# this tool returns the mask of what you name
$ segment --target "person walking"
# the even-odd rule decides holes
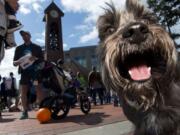
[[[40,76],[37,76],[37,69],[39,65],[43,60],[43,53],[41,47],[35,44],[31,41],[31,36],[30,32],[26,31],[20,31],[20,35],[21,35],[24,42],[23,44],[17,47],[15,51],[14,58],[13,62],[14,66],[19,66],[18,72],[21,74],[20,85],[20,90],[21,100],[23,109],[22,116],[21,115],[20,119],[26,119],[28,118],[28,114],[27,109],[28,111],[28,104],[27,95],[30,85],[29,87],[29,82],[33,80],[33,84],[35,87],[36,92],[38,101],[36,102],[40,103],[41,102],[43,98],[43,94],[42,92],[40,82],[41,84],[41,80]]]
[[[2,118],[2,113],[1,113],[4,108],[3,107],[3,96],[1,90],[1,86],[0,88],[0,121]],[[0,74],[0,76],[0,82],[1,84],[1,80],[2,78]]]
[[[77,72],[77,80],[79,81],[80,85],[80,89],[82,90],[86,90],[87,86],[87,83],[83,75],[79,72]]]
[[[96,94],[98,94],[100,101],[101,106],[103,103],[103,86],[101,78],[100,73],[96,71],[96,67],[93,67],[91,72],[89,74],[88,79],[88,83],[91,93],[91,95],[95,106],[97,104],[96,99]]]
[[[8,100],[10,104],[9,103],[10,108],[9,106],[9,111],[19,111],[20,109],[18,107],[19,100],[19,96],[17,87],[16,82],[16,78],[14,76],[13,72],[11,72],[10,71],[9,76],[6,80],[7,95],[9,99]],[[13,98],[15,99],[15,103],[12,104],[12,100]]]
[[[8,104],[7,100],[7,96],[6,83],[6,78],[4,77],[3,76],[1,86],[1,90],[2,102],[3,102],[5,106],[9,107]]]
[[[6,82],[7,94],[10,98],[18,96],[17,95],[17,90],[16,83],[16,79],[11,71],[9,74],[9,76],[10,77],[6,78]]]

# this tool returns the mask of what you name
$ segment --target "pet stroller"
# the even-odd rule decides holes
[[[68,82],[72,80],[71,76],[55,63],[51,62],[46,62],[44,68],[41,72],[43,85],[45,88],[50,89],[50,96],[49,96],[42,101],[40,105],[40,108],[45,108],[43,107],[49,108],[52,114],[51,117],[54,119],[61,119],[67,116],[68,113],[72,105],[73,106],[77,101],[77,96],[79,100],[80,107],[83,113],[88,114],[91,108],[90,99],[89,101],[88,95],[85,91],[79,90],[75,87],[69,87],[65,85],[67,81]]]

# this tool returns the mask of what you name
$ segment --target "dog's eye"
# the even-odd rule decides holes
[[[110,28],[107,28],[106,33],[108,34],[112,34],[115,30],[116,29],[112,27],[108,27]]]

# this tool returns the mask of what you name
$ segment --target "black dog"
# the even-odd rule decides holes
[[[122,101],[123,110],[129,120],[133,122],[136,128],[134,135],[180,135],[180,78],[179,73],[180,67],[178,67],[177,52],[173,41],[165,30],[157,22],[157,20],[153,13],[144,8],[137,0],[126,0],[126,10],[121,12],[115,8],[114,4],[108,4],[109,8],[105,9],[105,14],[99,17],[97,25],[98,27],[100,42],[99,50],[102,72],[103,81],[107,88],[118,92]]]

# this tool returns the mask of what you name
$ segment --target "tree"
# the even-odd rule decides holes
[[[180,37],[180,32],[176,33],[176,32],[172,30],[173,27],[180,24],[180,0],[147,0],[147,1],[149,8],[153,10],[157,16],[159,20],[159,23],[163,25],[165,27],[166,27],[171,36],[174,40]]]

